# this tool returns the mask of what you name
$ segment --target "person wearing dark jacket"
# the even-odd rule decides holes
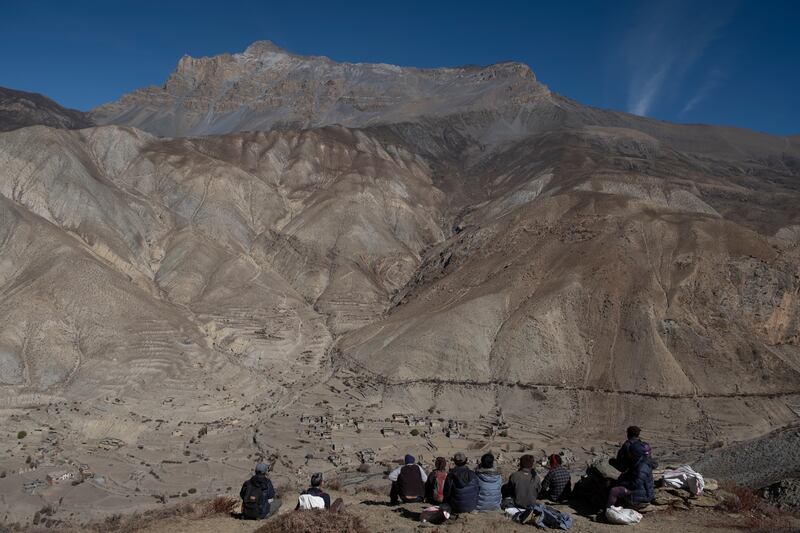
[[[331,506],[330,495],[325,492],[321,489],[321,485],[323,477],[321,473],[314,473],[311,478],[311,487],[301,493],[295,510],[303,509],[305,510],[316,509],[330,509]]]
[[[389,474],[389,478],[392,482],[390,493],[390,500],[392,504],[397,504],[400,499],[405,503],[423,502],[425,493],[425,483],[427,480],[427,475],[423,469],[416,463],[416,459],[411,455],[406,455],[404,459],[404,465],[397,468]]]
[[[569,472],[563,464],[561,455],[553,454],[548,457],[549,469],[542,482],[539,498],[557,502],[564,501],[569,498],[571,491],[571,477]]]
[[[445,500],[452,510],[453,513],[466,513],[476,511],[479,491],[479,484],[477,474],[467,466],[467,458],[463,453],[459,452],[454,455],[453,460],[455,466],[448,473],[445,483],[444,492]]]
[[[444,503],[444,486],[447,475],[447,460],[443,457],[436,457],[434,470],[429,473],[425,486],[426,494],[426,502],[436,505]]]
[[[627,428],[627,439],[621,446],[615,458],[609,459],[609,464],[621,472],[627,471],[632,465],[630,461],[630,446],[635,442],[640,442],[640,437],[641,429],[637,426],[631,426]]]
[[[240,496],[242,499],[242,517],[245,519],[264,519],[270,517],[276,513],[282,502],[278,499],[271,481],[267,476],[268,465],[264,463],[258,463],[255,468],[255,474],[247,481],[243,485],[240,491]]]
[[[520,463],[519,470],[511,475],[508,482],[503,489],[503,496],[513,499],[514,506],[525,509],[534,504],[539,494],[541,482],[538,476],[534,470],[534,456],[526,454],[520,457]]]
[[[629,462],[633,465],[620,475],[614,487],[610,490],[607,502],[607,507],[615,505],[621,500],[634,505],[649,503],[655,498],[653,473],[654,463],[650,457],[650,447],[646,443],[638,442],[632,442],[629,448]]]
[[[482,456],[476,472],[479,487],[477,503],[477,511],[491,511],[500,509],[502,497],[501,491],[502,485],[502,476],[494,469],[494,457],[490,452]]]

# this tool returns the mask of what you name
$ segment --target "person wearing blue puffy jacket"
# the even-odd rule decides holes
[[[502,475],[494,469],[494,463],[495,457],[490,453],[486,453],[481,457],[479,465],[476,469],[476,473],[479,487],[477,506],[477,511],[491,511],[500,509],[502,497],[501,491],[502,487]]]
[[[454,513],[467,513],[476,510],[478,498],[479,488],[478,479],[476,473],[467,466],[467,458],[463,453],[459,452],[454,455],[453,460],[455,467],[448,472],[444,487],[445,499]]]

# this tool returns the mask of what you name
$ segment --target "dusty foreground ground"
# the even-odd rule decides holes
[[[400,505],[395,507],[387,506],[383,498],[359,495],[352,497],[342,494],[348,503],[348,511],[360,518],[368,531],[404,532],[423,531],[477,532],[502,531],[532,531],[535,526],[515,524],[501,512],[481,513],[462,515],[443,526],[422,525],[418,520],[418,514],[425,506],[421,504]],[[679,532],[684,533],[714,531],[800,531],[800,520],[783,514],[775,520],[765,519],[754,520],[749,513],[732,513],[711,509],[695,508],[690,510],[668,510],[646,513],[641,523],[627,529],[643,532]],[[269,522],[245,522],[225,515],[202,518],[188,516],[168,518],[154,522],[139,530],[148,533],[254,532]],[[564,505],[556,507],[573,515],[574,521],[572,531],[615,531],[622,527],[592,521],[588,516],[582,516],[574,507]],[[281,515],[292,512],[293,506],[283,505],[279,517],[271,520],[279,520]],[[287,501],[295,502],[295,493],[287,496]]]

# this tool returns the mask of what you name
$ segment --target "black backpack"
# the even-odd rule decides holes
[[[267,491],[249,480],[245,484],[245,488],[242,506],[242,517],[246,519],[256,520],[267,514],[265,507],[267,503]]]

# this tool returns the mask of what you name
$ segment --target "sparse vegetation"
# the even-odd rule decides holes
[[[196,488],[191,488],[189,489],[188,490],[188,494],[194,494],[198,491],[197,490]]]
[[[217,496],[206,504],[200,514],[204,517],[221,514],[230,514],[236,509],[239,503],[237,499],[225,496]]]
[[[346,512],[336,513],[321,511],[293,511],[276,517],[257,530],[256,533],[281,533],[285,532],[300,533],[339,533],[343,532],[354,533],[369,533],[361,518]]]
[[[27,432],[23,430],[19,430],[17,434],[17,439],[19,440],[23,439],[27,436]]]
[[[411,430],[410,434],[413,436],[419,436],[420,432],[418,429],[415,428]]]

